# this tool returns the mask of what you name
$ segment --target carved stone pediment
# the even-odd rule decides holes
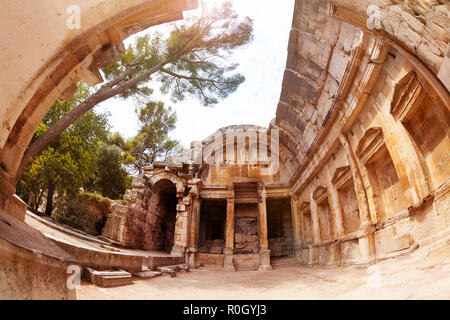
[[[364,164],[379,150],[384,143],[383,133],[381,128],[377,127],[368,129],[361,139],[358,145],[356,152],[357,155],[361,160]]]
[[[398,119],[403,122],[408,120],[409,117],[414,114],[415,109],[419,106],[425,95],[426,94],[416,76],[414,72],[415,71],[411,71],[403,77],[394,87],[394,94],[391,103],[391,114]]]
[[[336,169],[332,179],[332,183],[338,188],[342,186],[348,181],[352,178],[351,169],[350,171],[350,166],[343,166],[345,167],[340,167]]]
[[[322,186],[318,186],[313,193],[313,197],[316,202],[318,203],[323,201],[326,200],[328,195],[327,188]]]

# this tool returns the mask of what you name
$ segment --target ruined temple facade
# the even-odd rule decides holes
[[[213,137],[224,135],[229,131],[245,138],[243,162],[233,163],[161,162],[145,168],[143,175],[135,179],[123,202],[115,203],[102,234],[124,246],[169,252],[182,257],[192,266],[213,266],[227,270],[269,269],[277,257],[291,256],[299,264],[316,265],[366,264],[412,252],[417,247],[448,239],[450,232],[449,192],[450,120],[450,86],[449,3],[441,0],[367,0],[358,1],[336,0],[296,0],[281,93],[274,120],[265,128],[247,125],[222,128]],[[69,1],[46,1],[40,22],[34,12],[17,9],[14,1],[6,1],[2,16],[8,12],[1,35],[11,44],[5,51],[2,68],[0,104],[0,217],[0,270],[0,289],[14,287],[13,297],[41,297],[74,298],[74,292],[64,287],[67,265],[77,262],[23,223],[26,206],[14,195],[16,182],[14,176],[21,158],[35,130],[55,99],[64,100],[72,94],[78,81],[83,80],[92,85],[103,81],[98,70],[123,52],[122,40],[129,35],[153,25],[182,18],[182,11],[196,7],[196,1],[180,0],[80,1],[84,24],[83,30],[71,31],[64,28],[65,20],[54,12],[64,12]],[[258,152],[266,150],[279,161],[274,171],[269,164],[250,162],[250,143],[258,143]],[[12,12],[19,12],[25,24],[18,26],[8,19]],[[211,155],[212,137],[201,142],[201,151]],[[274,151],[270,142],[277,131],[279,148]],[[35,274],[32,283],[22,275]]]
[[[364,264],[411,252],[419,246],[445,238],[449,234],[450,220],[448,192],[449,187],[450,123],[448,84],[448,35],[430,30],[448,30],[448,22],[443,15],[449,6],[436,2],[432,5],[413,1],[407,6],[393,4],[372,8],[377,16],[363,20],[343,6],[320,1],[296,1],[282,90],[275,118],[267,129],[247,125],[222,128],[213,137],[229,132],[246,137],[248,141],[262,133],[279,132],[279,167],[271,174],[261,174],[262,165],[250,163],[248,153],[241,163],[205,164],[200,165],[160,163],[147,167],[143,176],[135,180],[134,189],[125,196],[129,204],[119,206],[107,223],[106,235],[125,245],[138,245],[147,249],[163,249],[162,245],[150,242],[156,229],[159,238],[167,235],[159,201],[158,184],[162,181],[172,181],[172,215],[177,217],[173,229],[173,254],[184,255],[191,266],[215,266],[229,270],[270,269],[272,259],[283,256],[293,256],[298,263],[327,265]],[[210,153],[211,137],[202,142],[203,152]],[[395,23],[399,24],[399,29],[392,28]]]

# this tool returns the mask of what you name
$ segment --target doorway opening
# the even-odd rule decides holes
[[[280,198],[272,199],[268,198],[266,203],[267,205],[267,214],[268,236],[268,244],[271,257],[285,257],[294,255],[294,240],[292,222],[290,199],[288,198]]]

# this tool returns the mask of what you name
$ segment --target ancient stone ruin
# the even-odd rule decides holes
[[[229,270],[270,270],[279,257],[290,257],[296,264],[313,265],[367,264],[413,252],[418,247],[450,237],[450,163],[450,84],[449,5],[444,1],[388,1],[296,0],[280,100],[274,108],[275,119],[265,128],[249,125],[237,125],[224,128],[189,149],[190,156],[202,151],[202,162],[193,157],[177,161],[156,162],[133,181],[133,189],[126,192],[124,203],[114,203],[101,235],[124,247],[166,251],[192,268],[206,266]],[[49,298],[74,298],[74,291],[65,287],[67,265],[77,263],[73,257],[23,223],[26,207],[14,194],[16,181],[11,178],[35,130],[55,99],[70,96],[74,85],[80,78],[92,85],[100,82],[98,68],[123,51],[121,39],[149,26],[180,18],[182,11],[196,6],[196,0],[153,1],[96,1],[97,7],[89,1],[78,1],[88,13],[87,27],[75,33],[49,34],[50,26],[31,20],[22,26],[0,31],[2,38],[14,43],[14,36],[29,47],[21,51],[6,50],[2,66],[0,107],[0,291],[11,297],[34,298],[37,291]],[[41,34],[39,41],[32,40],[34,34],[23,32],[32,29]],[[221,139],[226,150],[222,154],[215,143]],[[31,271],[36,275],[31,283],[23,276]],[[7,10],[17,10],[12,1],[6,1]],[[268,161],[256,161],[261,155],[267,155]],[[43,41],[47,46],[35,54]],[[272,142],[276,136],[278,143],[275,149]],[[224,161],[205,161],[208,157]],[[21,59],[11,59],[13,53]],[[230,143],[227,134],[234,136]]]

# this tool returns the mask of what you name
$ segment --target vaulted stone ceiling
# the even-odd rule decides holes
[[[447,86],[449,59],[447,44],[449,35],[448,28],[448,2],[432,0],[422,1],[410,1],[382,0],[360,1],[334,0],[329,1],[309,0],[296,0],[288,48],[288,53],[281,94],[276,113],[276,118],[269,128],[280,128],[280,152],[281,160],[291,175],[295,175],[314,153],[315,142],[324,131],[336,112],[338,102],[346,99],[357,70],[364,68],[359,66],[363,52],[374,50],[368,42],[378,39],[392,41],[421,59],[424,64]]]
[[[282,145],[287,146],[290,155],[287,166],[293,171],[301,165],[306,155],[310,153],[310,149],[321,127],[325,126],[338,96],[339,88],[342,84],[345,72],[355,51],[355,47],[362,42],[362,31],[356,27],[333,17],[333,6],[325,2],[313,1],[296,1],[293,22],[289,40],[288,55],[280,99],[277,110],[275,124],[283,131],[281,135]]]

